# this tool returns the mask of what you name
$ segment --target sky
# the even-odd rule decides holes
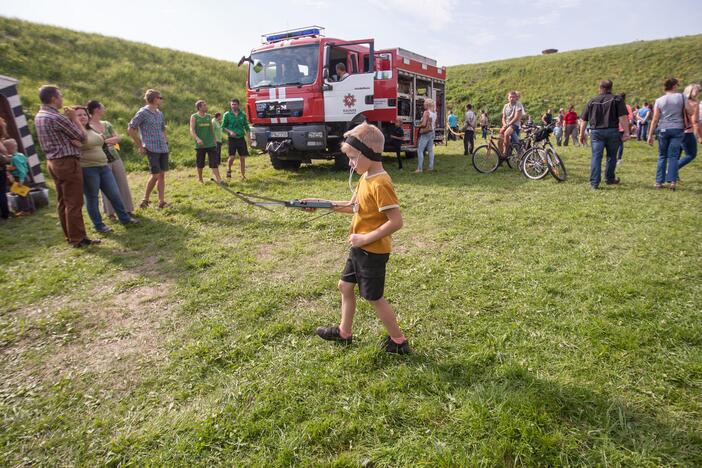
[[[87,32],[93,32],[235,62],[258,45],[262,34],[312,25],[326,27],[326,36],[349,40],[375,38],[376,49],[401,47],[434,59],[446,66],[541,54],[542,49],[553,48],[563,51],[702,33],[702,0],[657,1],[653,0],[514,0],[271,0],[267,1],[215,0],[112,0],[101,2],[77,0],[0,0],[0,15]]]

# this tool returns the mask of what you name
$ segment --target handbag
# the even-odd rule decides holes
[[[111,163],[115,161],[116,159],[112,154],[109,149],[108,145],[105,142],[102,147],[103,151],[105,154],[107,158],[108,163]]]

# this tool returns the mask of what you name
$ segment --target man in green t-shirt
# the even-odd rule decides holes
[[[208,165],[211,169],[217,183],[221,183],[221,179],[218,168],[220,163],[220,159],[217,153],[216,144],[215,132],[213,127],[211,115],[207,113],[208,108],[206,102],[202,100],[198,100],[195,104],[197,112],[191,115],[190,120],[190,134],[195,139],[196,163],[199,183],[203,183],[203,169],[205,165],[205,156],[207,153]]]
[[[246,180],[245,173],[245,156],[249,156],[247,145],[249,138],[250,127],[245,113],[239,109],[239,100],[235,98],[230,101],[231,111],[225,112],[222,124],[222,128],[228,136],[228,146],[229,152],[227,178],[231,178],[231,168],[237,153],[239,154],[241,175],[242,180]]]

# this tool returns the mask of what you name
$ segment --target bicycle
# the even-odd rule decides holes
[[[523,156],[525,152],[531,145],[531,140],[528,136],[525,140],[511,143],[506,155],[501,152],[497,143],[502,136],[499,133],[500,128],[491,128],[487,144],[481,145],[477,147],[473,150],[471,161],[474,168],[481,173],[491,173],[496,171],[499,166],[506,162],[510,168],[518,169]]]
[[[545,127],[540,128],[534,132],[533,137],[534,143],[533,147],[526,151],[520,165],[520,169],[525,176],[532,180],[538,180],[543,179],[549,172],[559,182],[565,181],[567,177],[567,171],[564,163],[549,140],[549,137],[553,130],[553,124]]]

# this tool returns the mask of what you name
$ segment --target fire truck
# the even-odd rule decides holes
[[[400,48],[376,50],[373,39],[343,40],[325,37],[323,27],[314,26],[262,35],[262,45],[252,50],[248,57],[242,57],[239,66],[248,61],[247,96],[246,111],[251,124],[251,146],[269,154],[272,165],[277,169],[298,169],[303,162],[309,163],[314,159],[334,160],[338,169],[348,169],[348,159],[340,150],[343,133],[364,121],[374,124],[387,135],[388,129],[400,117],[404,133],[403,149],[408,157],[415,155],[421,117],[425,99],[432,98],[436,104],[436,142],[441,143],[445,136],[445,67],[438,67],[436,61]]]

